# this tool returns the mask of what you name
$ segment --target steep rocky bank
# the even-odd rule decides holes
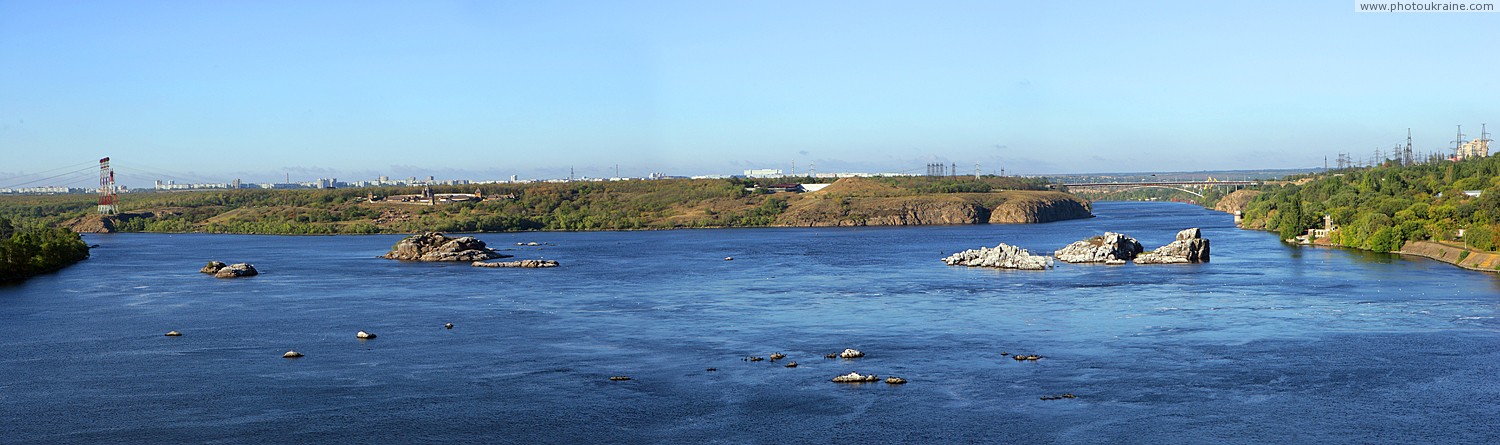
[[[73,218],[62,223],[61,226],[79,233],[112,233],[117,231],[116,226],[122,222],[137,218],[152,218],[156,216],[152,213],[124,213],[116,215],[105,215],[91,214]]]
[[[1423,257],[1455,265],[1466,269],[1490,272],[1500,272],[1500,254],[1489,252],[1469,250],[1462,247],[1430,241],[1412,241],[1405,244],[1397,253]]]
[[[1052,191],[1019,191],[1006,193],[1001,202],[986,201],[991,210],[988,223],[1007,224],[1041,223],[1093,217],[1090,204],[1082,199],[1070,194]]]
[[[1229,213],[1233,213],[1243,211],[1250,201],[1264,192],[1257,190],[1237,190],[1223,197],[1214,205],[1213,210]]]
[[[927,194],[903,196],[887,196],[867,190],[857,194],[841,194],[825,190],[796,197],[776,220],[778,226],[812,227],[833,226],[888,226],[978,224],[988,223],[1001,224],[1038,223],[1093,217],[1088,203],[1070,194],[1050,191],[1009,191],[986,193]]]
[[[808,195],[792,203],[786,211],[777,217],[775,225],[803,227],[846,226],[886,226],[975,224],[986,221],[989,211],[975,202],[954,196],[859,197],[842,197],[827,199]]]

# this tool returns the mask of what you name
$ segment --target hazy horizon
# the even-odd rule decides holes
[[[156,179],[198,182],[309,180],[327,176],[352,181],[380,176],[455,179],[553,178],[626,176],[736,174],[751,168],[830,172],[922,172],[925,163],[957,164],[960,173],[1047,174],[1311,168],[1344,152],[1363,160],[1404,141],[1409,127],[1419,154],[1451,148],[1459,124],[1469,139],[1500,113],[1499,65],[1488,45],[1500,40],[1494,13],[1358,13],[1346,2],[1187,2],[1072,5],[992,2],[699,4],[690,2],[517,4],[484,2],[135,2],[68,4],[0,1],[0,119],[0,188],[59,174],[52,185],[93,186],[92,162],[109,155],[127,186],[144,187]]]

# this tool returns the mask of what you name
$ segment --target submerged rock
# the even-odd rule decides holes
[[[173,330],[165,334],[165,336],[171,337],[175,337],[183,335],[177,331]]]
[[[294,350],[290,350],[283,354],[283,358],[296,358],[303,357],[303,354]]]
[[[885,378],[885,382],[889,384],[904,384],[908,382],[903,378],[892,376]]]
[[[851,373],[834,377],[831,381],[838,383],[855,383],[872,382],[880,380],[875,374],[868,375],[862,375],[852,371]]]
[[[251,264],[245,263],[237,263],[235,264],[226,266],[219,269],[213,274],[217,278],[227,278],[251,276],[258,275],[258,271]]]
[[[451,323],[445,323],[444,327],[446,328],[444,329],[453,329],[454,325],[450,322]]]
[[[1179,231],[1174,241],[1153,251],[1141,254],[1134,260],[1136,264],[1168,264],[1208,262],[1210,253],[1209,240],[1201,237],[1201,231],[1198,227]]]
[[[1059,260],[1070,263],[1092,263],[1121,264],[1125,261],[1133,259],[1143,251],[1142,245],[1135,239],[1120,233],[1106,232],[1101,236],[1097,236],[1084,240],[1080,240],[1054,252],[1054,256]]]
[[[626,381],[631,380],[631,377],[627,376],[613,376],[609,378],[609,380],[614,381]]]
[[[357,332],[356,337],[360,339],[371,339],[376,338],[376,335],[362,330]]]
[[[553,260],[529,260],[524,260],[505,262],[490,262],[476,261],[471,263],[471,266],[478,267],[503,268],[541,268],[556,267],[560,264]]]
[[[1023,249],[1002,243],[993,248],[983,248],[959,252],[943,259],[946,264],[952,266],[960,265],[972,267],[986,267],[1031,270],[1042,270],[1053,267],[1053,258],[1044,256],[1034,255]]]
[[[429,232],[410,236],[401,240],[381,258],[401,260],[437,262],[446,261],[478,261],[506,257],[485,246],[484,242],[472,237],[449,237],[437,232]]]

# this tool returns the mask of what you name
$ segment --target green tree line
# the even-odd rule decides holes
[[[52,271],[85,259],[89,256],[89,250],[77,233],[64,228],[48,227],[18,228],[8,219],[0,217],[0,282],[18,281],[35,275]]]
[[[1500,244],[1500,157],[1487,157],[1457,162],[1439,162],[1401,167],[1391,162],[1372,168],[1350,169],[1289,179],[1289,184],[1261,187],[1265,193],[1252,200],[1244,210],[1245,226],[1277,232],[1284,239],[1305,233],[1307,229],[1322,226],[1325,214],[1339,228],[1328,237],[1333,244],[1382,252],[1395,251],[1410,240],[1454,240],[1459,230],[1464,229],[1463,241],[1471,247],[1494,251]],[[1470,196],[1465,191],[1480,191],[1479,197]]]

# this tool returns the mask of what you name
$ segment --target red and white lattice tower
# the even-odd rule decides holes
[[[117,196],[113,171],[110,165],[108,157],[100,159],[100,183],[98,213],[106,215],[118,214],[118,209],[116,205],[117,200]]]

